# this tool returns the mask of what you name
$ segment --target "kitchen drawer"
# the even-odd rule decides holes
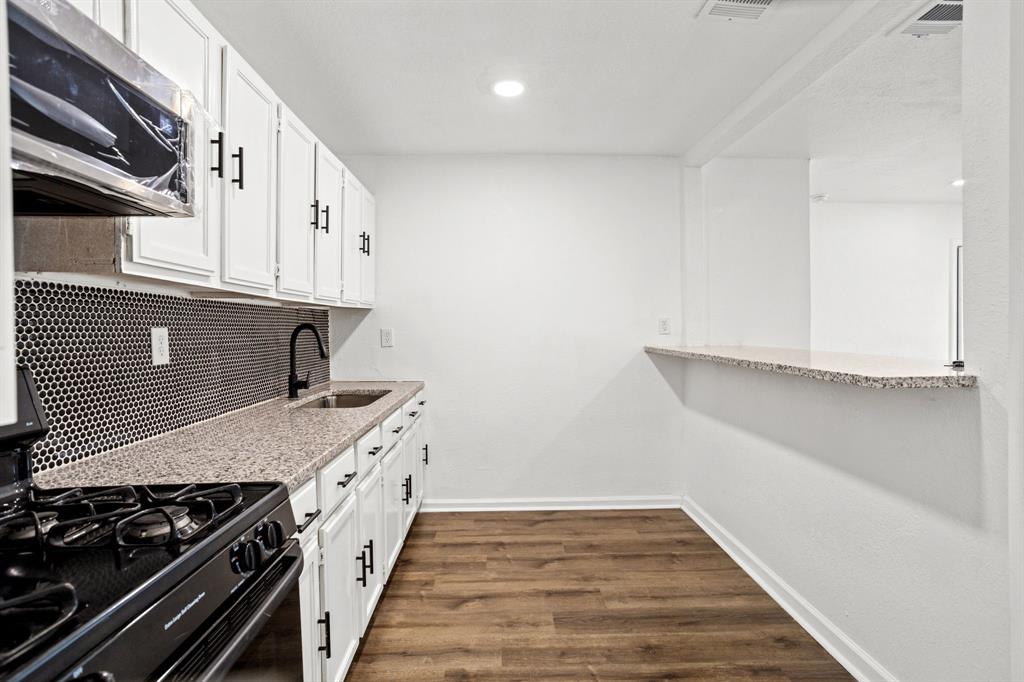
[[[290,502],[295,519],[297,527],[301,529],[298,536],[303,543],[307,542],[310,537],[315,541],[317,534],[317,530],[322,520],[322,516],[317,501],[317,487],[315,477],[303,485],[290,495]],[[303,524],[310,523],[303,530]]]
[[[381,426],[383,452],[387,453],[390,449],[400,437],[401,433],[404,429],[403,414],[403,410],[400,408],[387,417],[382,423]]]
[[[358,476],[356,462],[355,447],[350,447],[341,454],[320,469],[317,476],[320,503],[324,516],[329,516],[335,508],[356,486]]]
[[[421,414],[420,409],[414,397],[405,402],[402,409],[403,415],[403,422],[405,426],[405,431],[407,431]]]
[[[416,406],[416,408],[419,412],[419,416],[422,417],[425,413],[426,403],[427,405],[425,389],[419,391],[416,395],[413,400]]]
[[[356,444],[357,467],[360,472],[369,472],[377,463],[381,458],[383,451],[381,432],[380,425],[373,428],[359,439]]]

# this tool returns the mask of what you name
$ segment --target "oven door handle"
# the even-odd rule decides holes
[[[234,630],[235,634],[230,641],[225,644],[217,654],[195,679],[206,681],[219,680],[224,677],[271,618],[273,614],[296,586],[303,566],[303,557],[298,541],[291,539],[282,545],[281,550],[271,563],[267,565],[263,575],[274,569],[275,565],[290,560],[291,564],[287,567],[256,608],[252,610],[252,615]],[[190,652],[198,647],[202,647],[207,634],[216,629],[219,622],[232,614],[231,609],[215,620],[183,657],[172,665],[159,679],[173,679],[175,670],[187,659]],[[246,592],[253,590],[258,585],[250,585]]]

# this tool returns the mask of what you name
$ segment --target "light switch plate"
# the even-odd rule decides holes
[[[671,335],[671,323],[670,318],[666,317],[662,317],[658,319],[658,335]]]
[[[380,328],[380,340],[382,348],[389,348],[394,346],[394,332],[393,328]]]
[[[169,351],[168,328],[164,327],[153,327],[151,330],[152,362],[153,366],[169,364]]]

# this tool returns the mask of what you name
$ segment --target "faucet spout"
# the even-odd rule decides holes
[[[317,328],[312,323],[301,323],[295,327],[291,335],[289,353],[289,364],[288,395],[289,399],[294,399],[298,398],[298,391],[309,387],[308,378],[299,380],[296,367],[296,344],[298,336],[302,331],[307,330],[312,332],[316,340],[321,359],[326,359],[327,355],[321,337]]]

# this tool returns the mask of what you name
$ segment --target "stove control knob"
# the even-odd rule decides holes
[[[233,571],[237,573],[250,573],[254,571],[259,567],[260,559],[260,552],[258,543],[250,540],[237,545],[232,549],[230,557]]]
[[[278,521],[271,521],[262,525],[256,532],[258,537],[264,548],[270,551],[276,550],[283,544],[284,538],[284,530],[282,524]]]

